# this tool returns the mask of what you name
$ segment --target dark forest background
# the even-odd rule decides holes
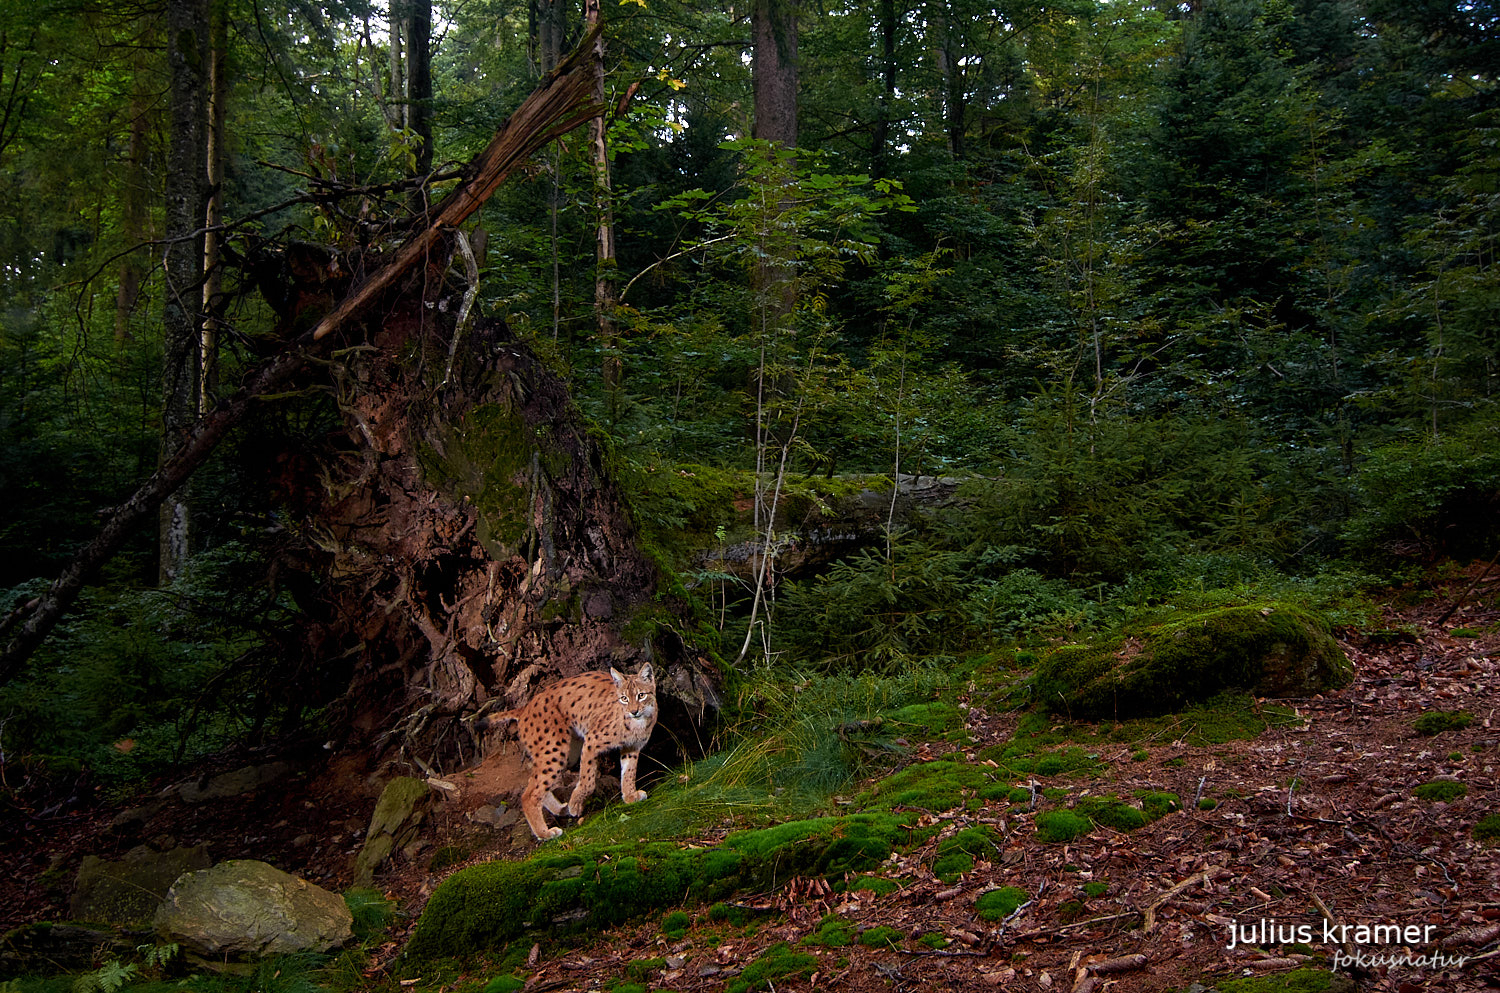
[[[563,1],[40,0],[0,6],[0,585],[5,609],[34,597],[173,446],[179,431],[282,343],[288,280],[400,239],[402,216],[481,148],[548,69],[601,18],[608,128],[559,139],[479,214],[477,314],[501,319],[561,374],[604,441],[646,541],[679,573],[726,665],[884,669],[1114,624],[1150,603],[1252,590],[1328,603],[1500,550],[1500,278],[1495,251],[1500,208],[1499,21],[1492,4],[1407,0],[1235,0],[1030,3],[764,0],[718,12],[674,0],[628,0],[579,10]],[[287,541],[318,545],[266,484],[339,422],[337,386],[272,397],[183,491],[190,530],[135,535],[50,639],[0,690],[0,763],[44,776],[79,770],[120,786],[235,743],[321,729],[327,699],[282,695],[279,644],[300,606],[278,574]],[[817,573],[788,578],[747,641],[753,585],[698,553],[767,532],[735,518],[734,493],[769,501],[781,480],[902,473],[968,478],[962,500]],[[173,92],[195,71],[207,100],[193,126]]]

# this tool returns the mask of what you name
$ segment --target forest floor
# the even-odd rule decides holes
[[[588,943],[535,948],[529,991],[610,989],[630,976],[652,989],[716,992],[754,963],[770,971],[774,990],[972,990],[1166,990],[1337,963],[1361,990],[1500,989],[1500,845],[1474,840],[1475,824],[1500,812],[1500,604],[1494,583],[1439,628],[1435,622],[1468,580],[1458,576],[1439,596],[1387,609],[1382,636],[1345,635],[1343,643],[1357,673],[1351,686],[1325,697],[1290,702],[1297,719],[1277,721],[1255,739],[1195,747],[1182,740],[1108,743],[1096,749],[1102,772],[1057,778],[1072,797],[1152,790],[1176,793],[1185,807],[1128,834],[1100,827],[1065,844],[1043,843],[1027,806],[988,801],[922,816],[940,831],[920,849],[897,853],[881,872],[900,883],[890,892],[837,893],[809,879],[753,901],[753,923],[734,925],[687,906],[691,924],[666,936],[660,919],[612,929]],[[54,813],[37,811],[0,853],[0,914],[6,926],[67,916],[67,890],[83,853],[112,857],[136,845],[208,844],[215,858],[258,857],[334,889],[346,889],[380,781],[352,757],[312,777],[288,774],[246,803],[243,797],[188,805],[134,797],[129,804],[89,803]],[[373,956],[370,987],[396,988],[388,971],[416,914],[441,878],[472,862],[524,854],[530,843],[523,824],[475,823],[475,812],[524,775],[519,761],[503,756],[464,781],[462,797],[435,807],[428,843],[375,878],[403,908],[399,933]],[[1005,843],[951,885],[928,869],[940,841],[971,825],[991,828]],[[974,704],[966,708],[969,753],[1008,741],[1019,718]],[[1030,898],[1003,923],[981,920],[974,901],[998,887],[1018,887]],[[1472,724],[1426,737],[1412,726],[1424,712],[1471,712]],[[450,971],[401,988],[482,988],[485,975]],[[1451,800],[1420,800],[1413,789],[1431,782],[1461,784],[1467,791]],[[1214,809],[1197,809],[1198,796],[1218,801]]]

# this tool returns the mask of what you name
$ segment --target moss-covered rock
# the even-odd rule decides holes
[[[356,859],[354,883],[355,887],[370,887],[374,872],[385,859],[414,840],[425,818],[425,804],[430,803],[430,789],[424,781],[413,777],[397,777],[387,784],[376,804],[367,833],[366,841]]]
[[[866,813],[791,822],[770,828],[735,833],[713,849],[683,849],[669,842],[588,846],[562,853],[547,848],[523,862],[495,862],[463,869],[444,881],[428,902],[405,954],[412,959],[467,955],[506,943],[531,930],[563,931],[610,926],[687,902],[722,900],[738,892],[771,890],[794,876],[824,876],[841,881],[846,873],[868,871],[885,861],[897,845],[909,842],[912,833],[902,816],[884,813]]]
[[[110,861],[86,855],[79,870],[69,910],[73,920],[114,925],[146,925],[172,885],[183,873],[207,868],[213,864],[205,846],[177,847],[165,852],[155,852],[144,846],[131,850],[122,860]]]
[[[1046,656],[1038,666],[1032,682],[1035,698],[1052,711],[1083,719],[1125,719],[1168,712],[1231,690],[1247,690],[1261,697],[1309,696],[1348,684],[1353,669],[1322,620],[1304,610],[1283,604],[1263,604],[1220,609],[1149,627],[1123,639],[1100,644],[1062,646]]]

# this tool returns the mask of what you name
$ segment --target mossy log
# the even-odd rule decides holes
[[[430,897],[404,955],[409,959],[466,956],[503,945],[533,931],[559,932],[612,926],[640,916],[689,903],[725,900],[737,894],[767,892],[796,876],[822,876],[841,881],[846,872],[870,871],[886,860],[897,846],[911,842],[914,833],[901,815],[866,812],[838,818],[818,818],[733,834],[712,849],[685,849],[668,842],[586,847],[562,853],[545,849],[523,862],[493,862],[464,869],[445,880]]]
[[[1263,697],[1307,697],[1349,684],[1353,668],[1323,621],[1303,609],[1283,604],[1260,604],[1209,611],[1144,629],[1125,638],[1102,644],[1068,645],[1054,650],[1039,662],[1032,684],[1035,700],[1052,711],[1081,719],[1128,719],[1171,712],[1189,704],[1205,701],[1226,690],[1246,690]]]

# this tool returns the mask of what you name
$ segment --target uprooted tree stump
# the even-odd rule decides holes
[[[670,579],[642,550],[624,497],[612,479],[608,446],[577,410],[566,384],[498,321],[480,319],[461,331],[453,326],[463,281],[446,279],[439,253],[421,278],[394,292],[371,321],[343,329],[330,367],[342,423],[318,448],[285,455],[277,475],[278,497],[290,520],[279,573],[302,607],[303,620],[283,650],[301,659],[295,670],[326,675],[330,664],[341,664],[348,682],[335,723],[350,730],[349,744],[378,738],[435,767],[453,768],[473,759],[473,741],[457,718],[496,698],[514,706],[543,681],[609,665],[633,668],[648,658],[657,665],[661,689],[681,718],[698,718],[717,702],[718,672],[710,656],[694,647],[688,604],[668,591]]]

